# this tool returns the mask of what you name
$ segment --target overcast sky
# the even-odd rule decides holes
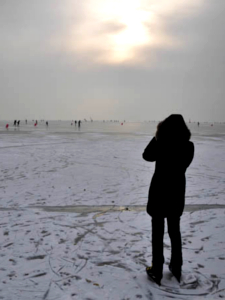
[[[182,113],[186,120],[205,121],[225,121],[225,0],[83,0],[0,0],[0,119],[76,119],[91,118],[95,119],[146,120],[161,120],[173,113]]]

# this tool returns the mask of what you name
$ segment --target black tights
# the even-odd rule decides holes
[[[158,217],[153,217],[152,220],[152,263],[156,272],[161,276],[162,275],[164,259],[163,252],[163,247],[164,225],[164,218]],[[170,264],[174,268],[181,268],[183,263],[182,256],[182,244],[180,230],[180,217],[168,217],[167,220],[168,228],[168,232],[171,242],[171,257]]]

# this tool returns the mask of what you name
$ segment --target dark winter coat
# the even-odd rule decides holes
[[[194,154],[194,144],[189,141],[177,141],[174,139],[168,139],[161,142],[154,137],[150,142],[144,151],[143,155],[143,159],[147,161],[154,162],[155,160],[155,171],[150,184],[147,208],[147,213],[152,216],[159,216],[163,217],[174,216],[180,216],[182,215],[185,203],[185,188],[186,184],[185,173],[193,158]]]

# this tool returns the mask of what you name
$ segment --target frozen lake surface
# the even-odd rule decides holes
[[[0,121],[0,191],[0,212],[1,216],[0,229],[0,299],[119,299],[219,299],[225,297],[225,208],[225,124],[199,124],[189,124],[195,146],[195,155],[194,160],[187,172],[186,207],[181,223],[184,256],[183,277],[180,286],[171,275],[167,266],[170,256],[170,243],[167,233],[165,237],[165,255],[166,261],[162,283],[160,288],[145,277],[145,266],[151,263],[151,219],[145,212],[149,185],[154,169],[154,163],[145,162],[142,158],[142,152],[154,134],[157,122],[135,123],[83,122],[80,129],[65,121],[50,121],[48,128],[41,121],[36,128],[30,120],[26,126],[22,121],[20,127],[13,127],[11,122],[8,130],[4,129],[6,122]]]

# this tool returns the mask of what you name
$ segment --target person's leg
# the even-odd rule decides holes
[[[170,269],[174,275],[176,278],[177,276],[178,281],[180,280],[182,264],[183,264],[182,255],[182,243],[180,229],[180,217],[168,217],[167,220],[168,228],[168,232],[171,242],[171,252]]]
[[[162,278],[163,266],[164,260],[163,251],[163,247],[164,227],[164,218],[154,217],[152,219],[152,263],[154,270],[154,271],[158,277]]]

